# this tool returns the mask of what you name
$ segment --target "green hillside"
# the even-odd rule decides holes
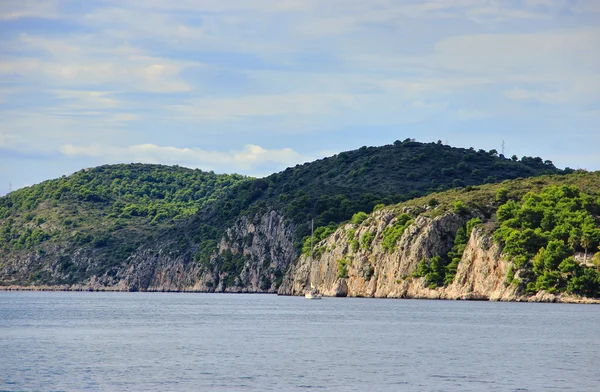
[[[303,239],[309,232],[309,220],[314,217],[320,235],[361,211],[370,211],[378,204],[391,204],[442,190],[550,173],[564,173],[548,161],[529,157],[506,159],[495,151],[455,148],[438,143],[420,143],[407,139],[382,147],[365,147],[294,167],[261,179],[253,179],[237,175],[221,175],[177,167],[137,164],[104,166],[80,171],[70,176],[48,181],[12,193],[0,199],[0,279],[4,283],[74,283],[86,277],[102,274],[121,264],[137,249],[159,247],[174,255],[187,255],[200,263],[209,263],[225,230],[243,215],[253,215],[270,210],[280,211],[296,228],[294,236],[297,252],[301,249]],[[15,266],[28,264],[21,270]]]
[[[403,207],[411,207],[425,216],[438,216],[450,211],[468,215],[474,213],[484,218],[474,218],[457,232],[451,252],[422,261],[416,276],[425,276],[432,287],[447,285],[451,283],[471,231],[475,226],[481,226],[494,237],[495,241],[503,245],[503,252],[514,264],[505,283],[517,285],[524,292],[532,294],[542,290],[552,293],[569,293],[600,298],[600,172],[578,172],[564,176],[545,176],[452,190],[409,201],[395,207],[396,214],[402,214]],[[423,211],[423,206],[434,207]]]
[[[238,175],[222,175],[185,168],[143,164],[120,164],[82,170],[70,176],[48,181],[13,192],[0,199],[0,260],[7,260],[10,256],[33,254],[51,259],[64,258],[65,282],[75,282],[83,272],[74,270],[70,260],[74,251],[88,250],[81,255],[99,260],[96,272],[123,261],[140,245],[148,242],[162,228],[194,214],[202,207],[222,197],[233,187],[251,179]],[[14,277],[17,281],[28,277]]]
[[[375,206],[381,204],[389,205],[431,193],[458,187],[462,187],[545,174],[570,172],[557,169],[550,161],[529,157],[506,159],[494,151],[456,148],[439,143],[421,143],[407,139],[380,147],[365,147],[290,168],[265,178],[239,184],[233,192],[202,210],[192,223],[190,236],[201,240],[207,245],[197,258],[206,259],[214,249],[210,244],[214,245],[225,227],[229,226],[241,214],[254,214],[270,209],[282,211],[288,219],[298,225],[296,236],[297,249],[301,248],[303,240],[310,232],[310,219],[314,221],[319,233],[324,233],[350,218],[358,211],[372,211]]]

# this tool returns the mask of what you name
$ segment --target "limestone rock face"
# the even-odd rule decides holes
[[[270,211],[251,220],[247,215],[237,221],[235,225],[227,230],[219,245],[219,255],[229,252],[240,255],[245,261],[239,277],[235,278],[234,285],[227,286],[224,282],[226,274],[214,272],[202,275],[201,279],[206,290],[211,288],[209,281],[214,283],[217,292],[255,293],[259,292],[276,293],[276,282],[282,277],[285,269],[296,260],[296,255],[293,240],[296,227],[286,221],[282,215],[275,211]]]
[[[188,256],[178,256],[174,257],[161,251],[155,253],[148,251],[145,251],[134,254],[128,261],[128,268],[119,275],[123,277],[116,285],[131,291],[197,291],[196,282],[196,277],[198,274],[198,265]]]
[[[295,227],[285,222],[284,217],[275,211],[268,211],[267,213],[251,218],[247,216],[242,217],[232,227],[228,228],[220,241],[217,253],[211,257],[210,264],[202,266],[188,254],[175,257],[171,254],[165,254],[161,251],[149,250],[135,253],[130,259],[127,270],[118,274],[121,278],[116,285],[126,290],[163,291],[189,291],[242,293],[275,292],[278,278],[283,277],[283,272],[295,259],[293,239]],[[221,260],[224,254],[235,255],[243,264],[234,276],[228,277],[232,274],[223,270]]]
[[[456,231],[469,219],[452,213],[432,219],[420,216],[408,227],[397,241],[394,250],[390,252],[385,251],[382,245],[385,228],[395,223],[396,218],[387,209],[376,212],[356,229],[351,223],[340,228],[332,235],[321,243],[316,245],[314,249],[324,249],[324,252],[313,260],[304,255],[289,269],[279,290],[279,294],[288,295],[298,295],[307,290],[312,282],[324,295],[336,295],[341,277],[348,287],[347,296],[384,297],[416,297],[421,298],[440,297],[436,290],[426,289],[424,281],[410,278],[422,259],[429,259],[440,254],[446,254],[452,247]],[[347,263],[347,277],[339,272],[341,263]],[[373,236],[372,244],[365,246],[361,243],[369,236]]]
[[[503,258],[501,247],[487,234],[480,228],[474,228],[457,270],[453,283],[444,290],[444,298],[455,299],[479,299],[513,301],[518,299],[517,287],[505,284],[508,271],[512,263]]]
[[[445,255],[452,247],[456,231],[471,218],[451,213],[433,218],[418,216],[397,241],[392,253],[383,249],[382,244],[386,227],[393,225],[396,218],[386,211],[379,211],[356,228],[351,223],[339,229],[325,241],[316,245],[316,249],[324,249],[323,253],[313,260],[303,255],[288,272],[278,293],[284,295],[301,295],[313,283],[325,296],[338,296],[342,293],[348,296],[399,298],[490,300],[513,301],[529,300],[518,293],[517,287],[505,283],[511,263],[502,257],[502,250],[482,228],[475,228],[472,232],[461,260],[453,283],[445,287],[429,288],[424,277],[412,277],[422,259],[427,260],[437,255]],[[351,244],[354,240],[360,241],[369,231],[374,237],[368,252]],[[343,263],[347,263],[347,273],[341,270]],[[550,300],[545,296],[537,300],[544,301]]]
[[[452,283],[444,287],[429,288],[425,277],[414,277],[421,260],[427,261],[438,255],[445,255],[452,249],[457,230],[477,215],[465,216],[453,213],[446,213],[433,218],[422,215],[421,211],[403,210],[414,216],[414,220],[397,239],[392,249],[384,249],[386,230],[397,223],[398,217],[390,209],[382,209],[372,214],[358,226],[350,223],[338,228],[332,235],[314,246],[314,256],[303,255],[298,258],[294,244],[296,226],[285,219],[281,213],[271,210],[253,217],[243,216],[226,230],[218,245],[218,249],[207,262],[201,263],[193,258],[196,248],[180,249],[158,241],[153,248],[139,249],[124,262],[108,269],[101,269],[103,261],[81,250],[75,250],[71,263],[79,269],[85,271],[88,277],[73,284],[61,282],[61,260],[45,260],[40,254],[29,253],[26,258],[0,262],[0,276],[24,276],[42,268],[42,273],[59,283],[51,285],[21,286],[5,282],[0,289],[17,290],[176,291],[246,293],[277,293],[283,295],[303,295],[313,284],[324,296],[515,301],[598,303],[598,299],[538,292],[535,296],[524,295],[516,286],[505,283],[513,263],[503,255],[501,246],[493,241],[491,234],[481,225],[472,230]],[[54,249],[53,254],[61,255],[61,249]]]
[[[158,239],[154,247],[138,249],[126,260],[107,270],[99,267],[107,262],[82,249],[73,251],[72,263],[85,272],[86,277],[73,284],[65,283],[34,286],[20,286],[4,279],[5,284],[0,288],[34,290],[47,289],[62,290],[125,291],[189,291],[212,292],[259,292],[274,293],[283,276],[285,269],[295,260],[296,255],[293,241],[295,226],[286,222],[281,214],[275,211],[269,211],[251,218],[245,215],[226,231],[219,243],[218,251],[212,256],[209,265],[203,265],[193,258],[195,248],[182,248]],[[36,253],[29,253],[26,258],[4,261],[0,265],[0,276],[26,276],[41,267],[50,281],[61,282],[64,274],[59,260],[44,258]],[[222,271],[222,258],[224,254],[237,255],[243,264],[230,278],[228,273]],[[61,249],[56,249],[51,253],[61,255]],[[94,271],[105,271],[99,274]]]

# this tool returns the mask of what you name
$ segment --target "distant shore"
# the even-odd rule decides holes
[[[0,291],[28,291],[51,292],[134,292],[157,293],[195,293],[226,294],[267,294],[276,295],[276,293],[256,292],[214,292],[194,290],[173,290],[151,289],[134,290],[108,286],[104,286],[94,287],[78,285],[49,285],[31,286],[12,285],[8,286],[0,286]],[[517,297],[513,300],[491,300],[483,298],[465,298],[455,299],[411,297],[371,297],[382,299],[421,299],[434,300],[457,301],[476,301],[499,302],[518,302],[541,303],[589,304],[600,304],[600,298],[593,298],[570,295],[556,295],[544,292],[540,292],[533,296],[523,296]],[[361,298],[357,297],[349,296],[346,298]]]

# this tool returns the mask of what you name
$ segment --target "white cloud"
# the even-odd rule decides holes
[[[441,133],[440,128],[457,129],[457,122],[489,118],[500,128],[503,121],[536,122],[535,129],[546,129],[550,118],[586,126],[596,122],[593,115],[577,115],[600,102],[600,31],[590,25],[599,12],[595,1],[527,0],[512,3],[501,0],[371,0],[337,0],[331,3],[320,0],[213,0],[193,1],[131,0],[89,0],[83,9],[70,3],[18,1],[0,3],[0,13],[13,20],[24,17],[56,17],[52,33],[30,29],[26,23],[10,22],[7,38],[0,43],[0,77],[9,85],[30,90],[15,97],[1,91],[0,132],[24,149],[56,150],[60,145],[73,156],[125,160],[132,158],[178,163],[180,159],[208,166],[212,161],[225,165],[237,162],[265,162],[259,150],[245,149],[228,153],[165,146],[199,145],[210,136],[211,149],[240,144],[280,145],[307,146],[306,134],[331,143],[323,148],[335,149],[337,143],[383,136],[364,131],[378,126]],[[539,102],[535,120],[523,102]],[[281,158],[270,149],[267,154],[282,162],[294,152],[283,151]],[[116,142],[132,147],[109,147]],[[200,155],[213,157],[204,163]],[[140,139],[153,144],[140,146]]]
[[[177,77],[184,67],[163,60],[146,58],[147,59],[129,59],[122,63],[116,61],[104,62],[85,61],[77,62],[43,62],[39,60],[23,60],[5,61],[0,64],[0,73],[14,77],[42,81],[48,85],[76,87],[87,86],[107,86],[111,88],[125,88],[129,90],[160,93],[181,92],[191,91],[193,87]]]
[[[111,161],[177,164],[185,166],[197,167],[207,170],[217,170],[221,171],[225,168],[245,172],[250,172],[260,168],[265,165],[290,166],[312,160],[312,157],[305,156],[289,148],[275,149],[266,149],[257,145],[246,145],[242,150],[220,151],[210,151],[199,148],[181,148],[169,146],[159,146],[152,144],[142,144],[125,147],[102,145],[75,146],[71,144],[65,144],[60,147],[61,153],[69,157],[85,157],[100,158]]]
[[[186,92],[191,91],[194,87],[182,79],[180,75],[185,69],[203,67],[200,63],[192,61],[180,61],[148,55],[141,50],[127,45],[120,44],[113,47],[107,47],[100,37],[86,36],[71,38],[50,38],[21,34],[17,40],[10,45],[11,51],[27,50],[41,53],[37,58],[29,56],[25,57],[5,56],[0,63],[0,73],[13,79],[23,79],[42,82],[46,85],[66,87],[98,86],[156,93]]]
[[[280,116],[317,116],[333,114],[337,111],[357,106],[354,95],[348,94],[322,92],[324,93],[298,93],[263,95],[249,95],[236,98],[218,98],[196,99],[189,104],[175,109],[191,117],[213,120],[231,119],[239,117]]]
[[[196,50],[233,51],[248,53],[286,53],[291,50],[320,48],[328,51],[332,42],[319,40],[340,35],[342,45],[337,49],[357,49],[357,42],[362,51],[377,47],[382,39],[391,43],[399,41],[393,30],[419,19],[426,21],[439,18],[462,20],[466,17],[476,21],[488,24],[492,22],[526,18],[540,18],[548,16],[548,12],[532,6],[522,9],[498,0],[464,0],[442,1],[437,0],[409,1],[372,0],[367,2],[354,0],[338,0],[334,3],[315,0],[291,1],[262,0],[249,2],[244,0],[219,1],[215,0],[169,2],[171,1],[127,1],[127,7],[123,7],[121,2],[109,2],[107,7],[98,7],[84,16],[85,23],[100,29],[105,36],[120,40],[151,39],[160,41],[172,47],[191,48]],[[181,15],[186,12],[196,16],[202,22],[190,23]],[[373,35],[374,31],[381,28],[388,30],[383,34]]]
[[[87,51],[94,51],[98,48],[84,46],[86,43],[89,44],[89,37],[79,37],[74,40],[70,39],[66,40],[62,39],[52,39],[41,36],[37,36],[25,33],[20,33],[17,41],[13,47],[22,49],[39,50],[56,57],[70,57],[76,55],[80,55]]]
[[[55,151],[60,144],[68,143],[85,144],[93,140],[100,143],[117,139],[122,140],[130,140],[129,132],[122,132],[123,124],[137,119],[137,113],[95,111],[95,110],[75,108],[70,109],[63,106],[47,107],[39,111],[8,110],[0,112],[0,133],[9,144],[9,148],[23,152],[40,152],[51,153]]]
[[[558,104],[567,102],[569,96],[563,92],[553,91],[533,91],[515,87],[513,88],[504,92],[504,93],[509,99],[521,101],[531,101],[550,104]]]
[[[58,2],[53,0],[3,0],[0,4],[0,20],[14,20],[27,17],[44,18],[54,18],[58,17]]]
[[[112,121],[117,122],[126,122],[138,120],[140,119],[140,116],[136,114],[128,113],[117,113],[112,119]]]
[[[108,97],[115,92],[101,91],[64,90],[56,90],[55,95],[57,98],[76,102],[64,106],[70,109],[75,108],[81,108],[92,107],[97,109],[104,108],[115,108],[119,107],[119,100]]]
[[[484,94],[488,97],[499,92],[499,97],[509,98],[501,105],[514,105],[514,101],[533,101],[550,105],[561,103],[572,109],[580,105],[594,105],[600,98],[600,53],[596,48],[600,47],[600,29],[575,29],[569,30],[521,34],[509,33],[460,35],[445,38],[437,42],[432,53],[424,55],[402,56],[378,56],[374,54],[359,54],[347,56],[347,61],[351,61],[360,69],[369,69],[373,76],[371,80],[389,93],[394,93],[412,97],[417,100],[446,98],[456,100],[458,96]],[[401,77],[375,77],[376,73],[383,75],[391,74],[400,69],[408,75]],[[481,111],[476,100],[472,100],[470,110]],[[497,101],[494,111],[502,110]]]
[[[432,59],[437,66],[467,72],[486,74],[503,74],[508,80],[512,74],[550,75],[556,77],[566,74],[571,76],[581,70],[589,72],[595,70],[600,58],[600,53],[595,49],[600,46],[600,30],[578,30],[547,33],[519,34],[490,34],[468,35],[451,37],[441,40],[435,47],[435,53]]]
[[[457,91],[493,83],[493,80],[487,77],[477,77],[463,76],[451,78],[444,78],[440,76],[436,77],[426,77],[420,78],[418,77],[404,80],[400,79],[383,79],[373,81],[378,84],[383,88],[389,91],[397,91],[404,92],[408,94],[451,93]]]

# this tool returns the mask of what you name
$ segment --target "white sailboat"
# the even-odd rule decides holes
[[[311,290],[310,290],[305,293],[305,298],[314,300],[317,299],[322,299],[322,296],[318,289],[316,288],[311,284]]]
[[[322,299],[322,295],[321,294],[318,290],[313,284],[311,281],[311,289],[306,292],[305,294],[305,298],[314,300],[317,299]],[[313,248],[314,226],[314,221],[311,221],[311,240],[310,261],[310,265],[312,269],[313,257]],[[310,272],[309,274],[309,280],[310,278]]]

